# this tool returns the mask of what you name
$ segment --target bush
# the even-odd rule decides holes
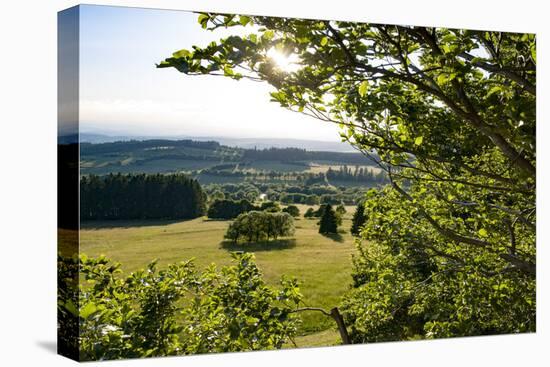
[[[343,204],[339,204],[336,209],[336,213],[341,214],[339,215],[344,215],[347,211],[344,205]]]
[[[312,208],[308,208],[305,213],[304,216],[306,218],[311,218],[315,217],[315,213],[316,213],[314,209]]]
[[[280,212],[281,210],[280,205],[276,202],[271,201],[267,201],[262,203],[259,208],[260,211],[275,212]]]
[[[291,204],[304,204],[306,203],[308,199],[308,195],[307,195],[300,193],[283,193],[285,194],[281,195],[280,200],[282,203]]]
[[[308,195],[306,198],[304,203],[307,205],[318,205],[320,204],[320,200],[318,196],[316,195]]]
[[[290,205],[288,206],[281,211],[288,213],[293,217],[298,217],[300,216],[300,212],[298,207],[294,205]]]
[[[77,344],[80,350],[79,360],[83,361],[162,356],[204,353],[213,353],[281,348],[286,341],[296,334],[298,319],[292,311],[296,308],[301,298],[296,280],[283,278],[279,289],[266,285],[256,265],[252,254],[233,254],[233,265],[218,270],[213,266],[202,272],[198,271],[190,261],[170,265],[164,270],[158,270],[154,261],[144,270],[137,271],[124,278],[119,277],[120,265],[102,257],[91,259],[82,254],[80,258],[59,258],[59,269],[68,269],[79,265],[83,286],[79,292],[78,284],[63,276],[60,280],[60,286],[69,291],[58,295],[58,313],[70,315],[78,322],[79,331],[77,340],[61,341],[60,345]],[[61,330],[68,325],[61,324],[68,319],[63,317],[60,321]],[[77,294],[76,301],[68,294]],[[182,302],[185,297],[193,302]]]

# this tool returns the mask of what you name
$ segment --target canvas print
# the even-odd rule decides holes
[[[59,12],[58,263],[58,353],[78,361],[89,361],[326,346],[536,332],[536,39],[535,34],[386,24],[181,11],[85,5]]]

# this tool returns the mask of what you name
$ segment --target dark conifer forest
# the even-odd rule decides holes
[[[111,174],[104,176],[89,175],[81,178],[80,194],[81,204],[81,220],[113,219],[191,219],[203,215],[205,211],[205,196],[200,185],[197,181],[182,174],[163,175],[159,174]]]

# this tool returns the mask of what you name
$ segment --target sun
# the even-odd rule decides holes
[[[266,55],[269,59],[273,61],[277,68],[284,72],[288,73],[298,71],[301,67],[300,62],[300,58],[295,54],[285,54],[278,50],[274,48],[269,49]]]

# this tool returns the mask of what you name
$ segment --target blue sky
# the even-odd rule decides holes
[[[114,135],[123,134],[164,136],[168,135],[282,138],[294,138],[331,141],[339,141],[338,129],[334,125],[283,109],[277,104],[269,101],[269,92],[273,89],[269,85],[245,80],[238,81],[216,76],[187,76],[172,69],[156,69],[155,65],[175,51],[195,45],[203,45],[237,31],[235,29],[212,32],[201,29],[197,22],[197,15],[191,12],[83,5],[80,14],[80,127],[82,132],[96,132]],[[248,33],[245,29],[236,32]]]

